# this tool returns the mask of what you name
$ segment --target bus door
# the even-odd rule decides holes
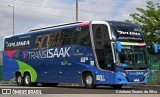
[[[93,27],[93,36],[95,48],[96,56],[97,56],[98,66],[101,70],[104,70],[113,71],[114,69],[113,57],[112,53],[111,42],[109,36],[109,32],[107,26],[103,24],[93,24],[92,29]]]

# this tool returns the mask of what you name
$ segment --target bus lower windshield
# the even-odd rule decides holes
[[[119,62],[120,64],[119,65],[125,68],[138,68],[147,67],[146,56],[145,49],[142,47],[132,47],[132,49],[123,49],[122,52],[117,53],[119,56]]]

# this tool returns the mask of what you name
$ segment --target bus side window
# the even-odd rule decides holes
[[[101,25],[93,25],[93,33],[94,39],[95,49],[103,49],[103,35],[102,34],[103,30]]]
[[[54,30],[56,31],[51,31],[49,32],[50,40],[48,44],[49,47],[55,46],[59,46],[62,45],[60,37],[61,37],[61,31],[63,30]]]
[[[72,29],[73,33],[72,40],[72,44],[77,44],[83,46],[91,46],[91,42],[90,38],[89,27],[87,26],[83,27],[77,28]]]
[[[72,32],[72,39],[71,44],[79,44],[77,42],[77,38],[79,34],[79,32],[75,29],[77,28],[73,28],[69,30]]]
[[[62,45],[70,45],[71,40],[72,36],[72,33],[68,30],[70,29],[64,29],[63,31],[62,29],[61,35]]]

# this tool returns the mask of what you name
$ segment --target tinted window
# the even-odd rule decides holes
[[[38,49],[51,47],[55,46],[68,45],[74,44],[87,46],[91,46],[91,43],[89,30],[89,26],[82,26],[84,27],[79,27],[71,28],[56,30],[47,30],[40,33],[32,32],[36,34],[25,35],[21,36],[15,36],[11,38],[6,38],[5,41],[5,46],[4,44],[5,50],[10,50],[27,49]]]
[[[63,29],[65,30],[62,30],[61,34],[61,38],[60,39],[62,43],[62,45],[69,45],[71,41],[72,36],[72,32],[68,29]]]
[[[114,66],[113,61],[112,51],[110,43],[107,43],[106,45],[106,49],[96,49],[96,53],[99,65],[100,68],[102,69],[109,70],[113,70]]]
[[[113,70],[114,66],[113,61],[112,51],[110,43],[111,43],[110,40],[108,29],[106,25],[98,24],[94,24],[92,28],[93,28],[93,36],[94,40],[95,48],[96,53],[99,66],[101,69],[109,70]]]
[[[71,44],[76,44],[86,46],[91,46],[91,41],[90,37],[89,26],[82,26],[84,27],[80,27],[71,29],[72,34],[73,33],[72,37],[72,41]]]
[[[60,40],[61,36],[61,34],[62,30],[57,30],[55,31],[51,31],[49,34],[50,37],[48,45],[48,46],[52,47],[50,46],[57,46],[62,45],[62,41]]]
[[[110,41],[108,29],[106,25],[98,24],[100,25],[93,25],[92,29],[93,27],[93,33],[95,45],[96,50],[97,49],[103,49],[105,46],[107,41],[108,43]]]

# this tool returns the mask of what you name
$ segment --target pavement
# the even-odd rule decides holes
[[[160,85],[134,85],[130,87],[138,87],[149,88],[160,89]]]
[[[130,88],[128,87],[135,88],[140,87],[138,88],[142,87],[145,88],[149,88],[160,89],[160,85],[125,85],[125,87]],[[0,81],[0,86],[16,86],[16,82],[4,81]],[[81,86],[83,85],[75,84],[59,84],[59,86]],[[39,84],[38,83],[38,85],[39,85]]]

